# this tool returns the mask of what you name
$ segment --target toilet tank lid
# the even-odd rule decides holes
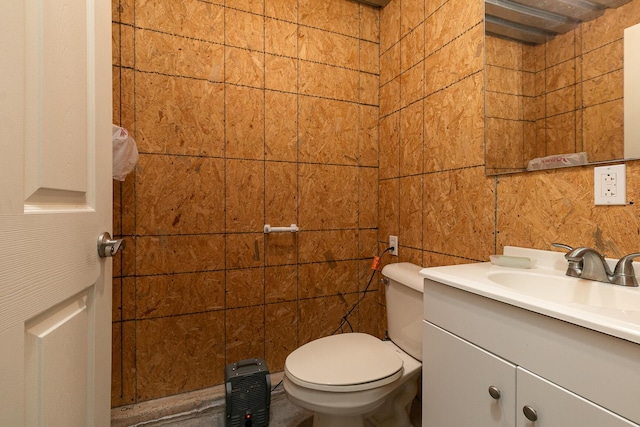
[[[387,264],[382,270],[383,276],[398,283],[403,284],[421,293],[423,292],[424,278],[418,274],[423,267],[407,262],[403,262],[399,263]]]

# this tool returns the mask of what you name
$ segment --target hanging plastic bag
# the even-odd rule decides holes
[[[119,181],[124,181],[127,174],[128,174],[132,171],[136,164],[139,156],[135,140],[130,136],[127,130],[116,125],[112,125],[113,160],[113,178]]]

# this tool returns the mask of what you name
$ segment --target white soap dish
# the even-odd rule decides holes
[[[494,264],[500,266],[514,268],[528,269],[535,266],[536,260],[532,258],[526,257],[522,257],[499,255],[490,255],[490,261]]]

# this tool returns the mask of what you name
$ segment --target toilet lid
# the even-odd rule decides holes
[[[292,381],[310,388],[322,390],[334,389],[338,387],[343,387],[353,392],[355,387],[360,390],[384,385],[393,382],[402,375],[403,361],[391,346],[386,345],[380,340],[370,335],[361,333],[348,333],[321,338],[303,345],[288,356],[285,363],[285,371]]]

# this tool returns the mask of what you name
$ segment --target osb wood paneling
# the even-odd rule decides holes
[[[637,251],[638,215],[638,204],[619,206],[593,206],[593,167],[582,167],[530,174],[522,174],[499,178],[498,188],[498,252],[506,245],[529,247],[550,250],[552,242],[561,242],[574,247],[583,246],[591,246],[615,258]],[[640,163],[627,161],[627,201],[634,201],[638,199],[640,186]]]
[[[587,22],[582,25],[583,52],[587,53],[597,48],[623,38],[624,29],[640,22],[640,1],[634,0],[616,9],[608,9],[602,16]]]
[[[283,93],[271,91],[266,91],[265,96],[265,158],[268,160],[278,160],[292,162],[297,161],[298,155],[297,149],[298,137],[298,105],[299,97],[294,94]]]
[[[227,46],[225,49],[225,83],[230,83],[236,85],[247,86],[255,88],[263,88],[265,84],[265,54],[262,52]]]
[[[390,49],[380,54],[380,84],[382,86],[400,75],[401,71],[401,58],[400,43],[395,43]]]
[[[189,314],[208,311],[225,309],[225,282],[224,271],[215,272],[192,273],[168,275],[142,276],[136,278],[135,291],[135,311],[138,319],[162,317]]]
[[[451,85],[483,69],[484,56],[483,43],[483,25],[477,25],[470,30],[435,52],[425,59],[425,66],[429,73],[429,78],[425,82],[424,94],[427,96]],[[443,66],[443,64],[455,64],[455,66]]]
[[[356,230],[331,230],[327,231],[300,231],[299,236],[299,259],[301,263],[320,262],[331,262],[341,260],[356,259],[358,251],[358,242]]]
[[[398,238],[402,243],[403,246],[421,249],[423,244],[423,229],[421,225],[423,221],[423,213],[424,209],[423,202],[425,198],[423,194],[423,175],[415,175],[406,177],[400,179],[400,198],[399,221],[400,225]]]
[[[225,287],[225,309],[254,306],[262,304],[265,297],[264,293],[265,289],[264,283],[265,273],[263,268],[252,268],[250,269],[226,270],[224,279]]]
[[[441,90],[427,97],[424,102],[424,121],[425,127],[424,154],[424,173],[463,167],[476,166],[484,163],[484,114],[483,77],[481,73],[477,73],[451,86]]]
[[[379,170],[380,178],[382,179],[399,176],[400,130],[400,114],[397,112],[380,119],[379,126],[380,137],[379,144],[380,149]]]
[[[265,114],[264,91],[259,89],[232,85],[225,85],[225,155],[230,158],[254,159],[259,160],[264,158]]]
[[[400,106],[401,92],[401,77],[399,76],[380,87],[380,113],[381,117],[385,117],[399,110]]]
[[[224,61],[224,46],[204,41],[166,34],[150,30],[136,29],[135,34],[135,66],[137,70],[151,72],[155,72],[167,75],[176,75],[207,80],[218,81],[222,80],[221,72]]]
[[[298,325],[297,302],[285,302],[265,306],[265,357],[269,364],[270,369],[281,369],[287,356],[298,347],[297,329],[291,325]]]
[[[358,274],[357,261],[336,261],[332,260],[328,262],[307,264],[301,264],[299,268],[299,297],[304,299],[353,293],[358,291]]]
[[[304,224],[305,229],[313,230],[322,229],[339,229],[353,227],[357,220],[358,193],[357,188],[357,167],[307,164],[299,164],[299,183],[300,189],[299,216],[300,224]],[[331,194],[331,198],[326,197]]]
[[[424,95],[425,69],[425,62],[423,60],[402,74],[400,78],[401,95],[400,99],[401,107],[406,107],[413,103],[422,99]]]
[[[295,58],[297,55],[297,39],[298,27],[296,24],[276,19],[267,18],[265,21],[265,52]]]
[[[300,27],[298,31],[298,57],[303,60],[320,62],[326,64],[353,69],[357,69],[359,61],[359,42],[357,38],[346,36],[308,27]]]
[[[249,160],[239,160],[231,159],[225,161],[226,178],[225,193],[225,228],[227,232],[261,232],[264,226],[265,166],[264,162]],[[222,198],[216,204],[221,205]]]
[[[395,44],[399,42],[401,38],[401,2],[398,0],[392,0],[388,5],[381,10],[380,17],[380,48],[381,52],[385,52]]]
[[[237,361],[252,357],[265,358],[265,305],[256,306],[225,310],[225,315],[225,360],[232,362]],[[220,358],[219,353],[216,357]]]
[[[299,334],[298,343],[301,345],[318,338],[332,334],[340,324],[342,318],[357,300],[358,295],[352,294],[331,296],[308,299],[300,299],[298,305],[298,318]],[[353,313],[349,319],[354,328],[357,328],[357,313]],[[348,325],[345,325],[344,332],[350,332]]]
[[[479,1],[457,0],[450,0],[446,2],[432,14],[427,17],[425,26],[426,32],[426,40],[425,53],[428,55],[454,42],[460,35],[465,33],[479,24],[483,29],[484,9],[484,3]]]
[[[623,122],[624,118],[623,107],[623,99],[604,103],[593,107],[585,108],[583,116],[584,136],[584,149],[588,154],[588,158],[593,161],[623,157],[623,149],[624,133]]]
[[[298,277],[298,265],[284,265],[280,266],[267,267],[265,270],[265,301],[267,304],[272,303],[290,301],[297,301]]]
[[[485,38],[485,43],[486,61],[487,65],[491,65],[514,70],[523,70],[523,52],[524,48],[523,44],[513,41],[487,35]]]
[[[484,167],[475,167],[433,174],[425,174],[424,179],[424,190],[423,249],[430,251],[478,260],[485,260],[493,252],[495,238],[494,233],[495,215],[493,207],[495,198],[494,178],[484,176]]]
[[[401,71],[404,72],[424,59],[425,55],[425,24],[421,23],[401,40],[400,45],[401,56],[400,67]]]
[[[220,44],[224,43],[224,16],[225,10],[222,6],[223,1],[219,1],[220,5],[216,5],[215,2],[203,2],[195,0],[186,0],[178,2],[159,0],[135,0],[135,23],[138,27],[157,30],[196,39],[204,40]]]
[[[291,22],[297,22],[298,12],[298,0],[264,0],[265,12],[266,16],[267,16]]]
[[[582,57],[582,75],[584,80],[588,80],[592,78],[606,74],[613,71],[620,70],[623,68],[623,50],[624,44],[622,38],[609,44],[585,53]]]
[[[424,136],[423,132],[424,128],[423,124],[424,112],[423,102],[419,101],[400,111],[400,119],[399,124],[400,128],[399,135],[399,175],[403,176],[416,174],[422,172],[423,164],[423,146]]]
[[[136,231],[138,235],[211,233],[224,231],[224,211],[223,160],[215,159],[149,155],[142,154],[139,160],[136,176]],[[190,205],[189,209],[181,209],[186,204]]]
[[[136,132],[135,137],[139,151],[148,153],[194,155],[222,156],[224,152],[224,86],[220,83],[147,73],[136,73],[135,86],[131,92],[135,93]],[[174,94],[170,99],[166,99],[166,93]]]
[[[326,98],[348,101],[357,102],[359,97],[358,91],[360,74],[358,71],[322,64],[303,61],[299,61],[299,89],[302,94]],[[332,75],[332,78],[320,77]]]
[[[524,153],[525,142],[522,123],[518,121],[487,117],[485,121],[486,136],[485,140],[486,150],[486,162],[493,168],[504,171],[506,170],[526,167]]]
[[[135,369],[137,381],[136,400],[146,400],[178,393],[185,389],[192,390],[205,387],[209,384],[222,382],[224,378],[224,311],[216,311],[186,316],[177,316],[146,320],[136,322],[136,360]]]
[[[251,11],[251,13],[233,9],[227,7],[224,14],[225,30],[225,45],[248,49],[254,51],[260,51],[264,52],[264,16],[255,13],[262,13],[262,9],[257,12]],[[258,2],[255,2],[255,6],[258,6]]]
[[[169,274],[186,272],[209,271],[222,270],[225,264],[225,237],[221,234],[198,235],[158,236],[140,236],[135,239],[135,271],[136,275]],[[227,258],[232,254],[227,253]]]
[[[379,76],[380,70],[380,65],[379,44],[375,42],[371,42],[363,40],[359,40],[359,70],[365,72],[374,74]]]
[[[299,14],[299,22],[302,24],[345,35],[357,37],[359,30],[359,19],[360,3],[341,0],[328,0],[324,1],[310,0],[298,0]]]
[[[298,112],[299,122],[298,138],[299,160],[303,162],[354,165],[358,162],[357,154],[358,150],[358,117],[359,109],[357,104],[309,97],[299,97],[299,108]]]
[[[379,163],[379,129],[378,125],[379,119],[379,108],[375,106],[360,105],[359,123],[360,127],[359,132],[359,165],[362,166],[378,167]]]
[[[400,206],[399,193],[399,178],[393,179],[381,180],[379,183],[379,223],[380,241],[384,242],[388,241],[388,235],[399,235],[399,216],[398,214]]]

